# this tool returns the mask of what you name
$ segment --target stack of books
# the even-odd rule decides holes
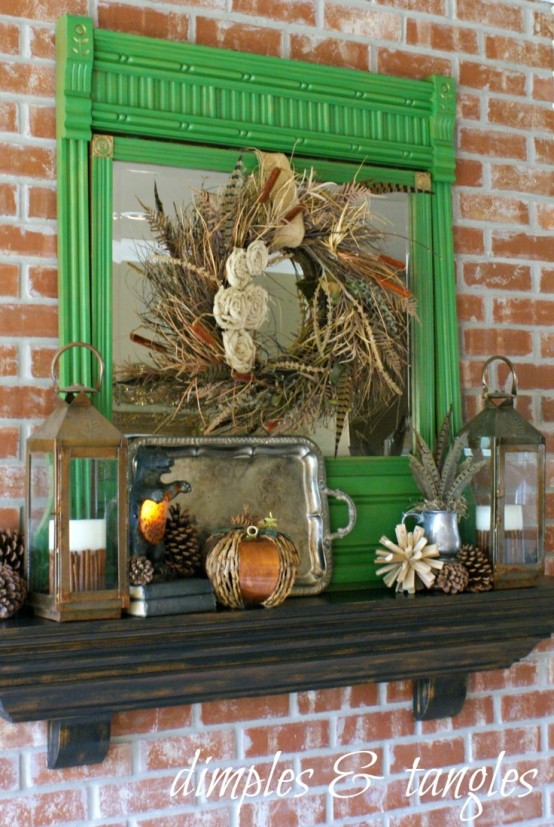
[[[130,602],[126,611],[129,614],[140,617],[212,611],[216,609],[216,602],[211,580],[203,578],[192,577],[182,579],[150,584],[142,586],[130,586]]]

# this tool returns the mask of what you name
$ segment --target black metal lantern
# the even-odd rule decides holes
[[[476,537],[478,546],[487,552],[494,571],[494,588],[526,587],[534,585],[544,569],[545,449],[545,437],[514,409],[514,401],[517,395],[517,382],[514,367],[508,359],[502,356],[493,356],[483,365],[482,378],[484,407],[482,411],[461,430],[459,435],[467,440],[466,452],[474,458],[487,460],[486,464],[473,480],[472,486],[475,503]],[[504,361],[512,375],[511,390],[489,392],[485,378],[488,367],[496,360]]]
[[[100,354],[90,345],[78,342],[62,347],[55,355],[52,365],[52,377],[58,391],[66,394],[49,418],[37,428],[27,442],[25,537],[26,571],[29,592],[28,599],[36,614],[58,621],[119,617],[128,600],[127,563],[127,440],[113,425],[93,407],[87,393],[99,391],[104,367]],[[59,389],[56,374],[56,365],[61,353],[73,346],[86,347],[99,359],[100,369],[96,389],[78,385]]]

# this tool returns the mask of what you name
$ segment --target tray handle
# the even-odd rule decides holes
[[[341,539],[351,532],[355,524],[357,516],[355,503],[349,495],[338,489],[332,489],[325,487],[324,492],[327,496],[331,496],[347,504],[348,512],[348,521],[347,525],[327,535],[326,540],[331,541],[337,539]]]

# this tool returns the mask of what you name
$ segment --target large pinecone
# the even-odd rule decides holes
[[[8,565],[0,565],[0,619],[6,619],[10,617],[18,611],[24,603],[27,592],[26,582],[19,573],[15,571]]]
[[[8,565],[12,570],[17,572],[22,575],[24,568],[24,545],[23,536],[19,533],[15,531],[0,531],[0,565]]]
[[[493,570],[486,553],[482,549],[469,545],[463,545],[457,555],[456,560],[465,566],[469,575],[469,580],[466,590],[472,592],[477,592],[491,590],[493,587]]]
[[[179,577],[190,577],[199,574],[202,568],[202,561],[197,521],[189,515],[188,510],[176,503],[171,503],[169,508],[164,539],[165,553],[165,563],[168,568]]]
[[[154,576],[154,566],[146,556],[132,556],[129,561],[129,581],[131,585],[138,586],[146,585],[151,582]]]
[[[468,585],[469,579],[469,573],[466,567],[462,563],[455,561],[451,561],[444,564],[437,576],[437,584],[440,589],[447,593],[459,593],[464,591]]]

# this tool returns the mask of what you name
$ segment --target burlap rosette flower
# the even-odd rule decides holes
[[[256,345],[249,331],[259,329],[267,317],[268,301],[268,294],[264,287],[252,283],[252,278],[263,273],[269,261],[269,250],[263,241],[255,240],[245,249],[235,247],[227,259],[225,266],[226,279],[229,286],[221,286],[214,297],[213,314],[216,322],[223,332],[222,338],[226,363],[237,373],[246,374],[253,370],[256,354]]]

